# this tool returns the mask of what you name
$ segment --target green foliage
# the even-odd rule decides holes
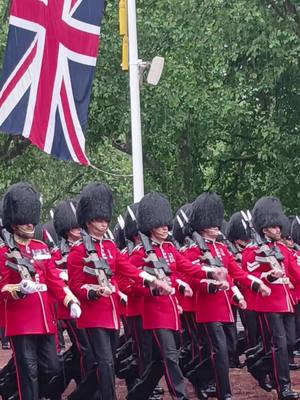
[[[159,87],[142,86],[141,98],[146,191],[159,189],[168,195],[175,210],[180,204],[192,200],[204,190],[215,190],[223,196],[228,214],[238,209],[251,207],[259,196],[270,194],[279,196],[288,213],[300,213],[300,77],[299,72],[300,50],[300,8],[296,1],[284,0],[235,0],[184,0],[137,0],[139,52],[140,59],[149,60],[156,55],[165,56],[165,68]],[[103,170],[125,174],[131,174],[128,75],[120,69],[121,40],[118,33],[118,0],[108,0],[101,33],[101,41],[89,113],[87,136],[87,152],[93,163]],[[18,142],[0,137],[0,193],[12,182],[22,179],[34,182],[44,193],[45,211],[57,200],[77,192],[88,181],[98,179],[110,183],[116,195],[117,212],[121,212],[132,199],[132,179],[128,177],[116,177],[69,163],[53,160],[30,146],[25,149]],[[5,46],[7,26],[3,24],[0,39],[0,60]],[[0,0],[0,20],[4,15],[6,7],[4,0]],[[5,149],[10,149],[10,157]]]

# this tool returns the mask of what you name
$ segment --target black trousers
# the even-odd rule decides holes
[[[193,360],[198,356],[199,356],[201,351],[200,348],[201,347],[197,336],[197,325],[195,317],[195,312],[188,312],[184,311],[180,316],[182,328],[182,347],[185,348],[186,346],[190,346],[190,352],[191,360]]]
[[[143,330],[142,316],[135,316],[133,317],[127,317],[127,321],[130,328],[131,333],[132,337],[132,352],[133,356],[137,359],[138,363],[139,374],[141,377],[145,370],[147,365],[151,362],[152,356],[152,341],[151,332]]]
[[[38,400],[42,393],[39,393],[39,379],[46,382],[59,372],[59,363],[57,355],[54,335],[21,335],[10,337],[17,372],[18,390],[20,400]]]
[[[205,346],[210,355],[212,368],[213,371],[217,389],[217,395],[218,399],[223,399],[226,394],[231,394],[230,382],[229,377],[229,364],[228,351],[226,337],[223,324],[220,322],[210,322],[208,323],[203,323],[199,324],[199,331],[201,336],[205,338]]]
[[[234,322],[232,323],[223,323],[223,329],[225,334],[227,345],[229,360],[230,360],[234,361],[236,357],[237,345],[237,330],[236,323]]]
[[[299,339],[300,337],[300,303],[297,303],[295,309],[295,316],[296,332],[296,338]]]
[[[145,371],[141,379],[127,395],[127,400],[147,400],[163,375],[165,376],[169,391],[173,399],[183,400],[187,399],[183,375],[180,369],[178,360],[179,354],[179,333],[168,329],[157,329],[152,331],[152,345],[153,355],[152,360]]]
[[[67,331],[70,339],[73,345],[77,352],[77,360],[79,364],[79,368],[78,369],[80,373],[76,380],[78,382],[85,377],[87,373],[92,367],[94,362],[94,358],[92,349],[85,329],[79,329],[76,324],[76,321],[72,319],[72,320],[64,320],[66,327]]]
[[[290,314],[282,313],[261,313],[260,318],[261,334],[266,353],[271,353],[272,361],[272,370],[277,392],[280,393],[283,387],[290,384],[289,362],[287,342],[287,336],[285,326],[285,320],[289,319]]]
[[[258,343],[258,335],[259,337],[258,330],[258,314],[256,311],[248,310],[243,310],[245,325],[245,332],[246,336],[247,346],[249,348],[255,347]]]
[[[4,327],[0,327],[0,335],[1,339],[2,347],[8,345],[9,345],[9,339],[6,335],[5,337],[5,329]]]
[[[294,357],[293,353],[296,341],[296,321],[295,314],[293,313],[284,313],[283,316],[283,321],[286,333],[287,345],[289,360],[290,363],[294,363]]]
[[[97,363],[97,379],[99,391],[103,400],[116,400],[115,387],[115,380],[114,357],[118,342],[119,333],[117,330],[101,328],[88,328],[86,329],[93,351],[95,360]]]

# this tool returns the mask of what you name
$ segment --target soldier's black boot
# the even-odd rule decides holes
[[[283,386],[281,391],[278,397],[279,397],[279,400],[292,400],[299,399],[299,393],[292,390],[289,384]]]

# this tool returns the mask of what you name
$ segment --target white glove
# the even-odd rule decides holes
[[[68,281],[68,272],[64,270],[63,271],[59,273],[59,277],[66,282]]]
[[[37,291],[37,287],[36,282],[32,281],[28,279],[23,279],[20,283],[20,289],[21,293],[26,294],[31,294],[36,292]]]
[[[70,314],[71,318],[79,318],[80,316],[82,311],[81,310],[80,306],[76,303],[72,303],[70,307]]]

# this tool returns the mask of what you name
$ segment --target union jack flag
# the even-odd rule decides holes
[[[0,131],[15,135],[22,135],[43,151],[59,159],[72,160],[88,166],[89,161],[85,154],[85,138],[84,134],[87,122],[88,108],[99,43],[100,25],[104,9],[105,0],[11,0],[11,6],[8,39],[4,59],[0,88]]]

